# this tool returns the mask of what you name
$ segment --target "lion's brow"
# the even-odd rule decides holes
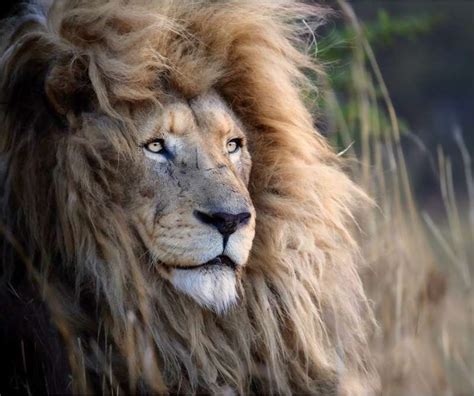
[[[182,135],[186,133],[193,125],[193,123],[197,125],[196,119],[190,107],[186,107],[186,111],[181,108],[175,108],[169,109],[166,113],[166,121],[164,126],[166,130],[170,133],[177,135]]]

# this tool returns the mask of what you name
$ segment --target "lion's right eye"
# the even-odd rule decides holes
[[[144,148],[148,151],[155,154],[160,154],[164,153],[165,150],[164,143],[163,139],[157,139],[149,142],[144,145]]]

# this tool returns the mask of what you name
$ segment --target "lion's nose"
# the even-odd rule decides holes
[[[199,211],[195,210],[194,213],[195,217],[204,223],[212,225],[224,236],[228,236],[232,234],[242,225],[247,224],[251,216],[250,212],[244,212],[237,214],[233,214],[222,212],[211,213],[209,214]]]

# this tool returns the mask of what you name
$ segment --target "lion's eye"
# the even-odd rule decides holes
[[[238,152],[239,150],[242,146],[242,139],[238,138],[236,138],[227,142],[226,148],[228,153],[231,154]]]
[[[163,153],[165,149],[164,146],[164,141],[161,139],[156,139],[145,144],[144,147],[147,150],[152,153],[159,154],[159,153]]]

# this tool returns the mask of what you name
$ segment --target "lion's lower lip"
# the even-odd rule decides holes
[[[210,267],[219,266],[223,265],[235,270],[237,266],[235,262],[231,260],[228,256],[223,255],[219,255],[211,260],[202,264],[194,266],[176,266],[173,268],[178,269],[187,270],[191,270]]]

